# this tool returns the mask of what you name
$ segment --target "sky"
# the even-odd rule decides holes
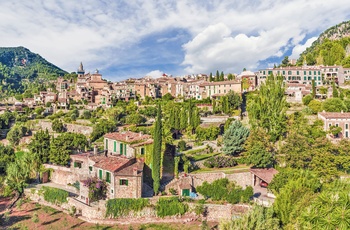
[[[328,0],[190,0],[83,0],[76,1],[62,0],[24,0],[12,1],[0,0],[0,47],[23,46],[40,55],[50,62],[69,72],[75,72],[82,61],[86,72],[93,72],[97,68],[106,80],[119,81],[130,77],[139,78],[145,76],[157,77],[164,73],[175,76],[223,71],[225,73],[240,73],[243,68],[253,71],[279,64],[284,57],[298,58],[300,53],[310,46],[324,30],[341,22],[350,20],[350,3],[346,0],[337,0],[336,4]]]

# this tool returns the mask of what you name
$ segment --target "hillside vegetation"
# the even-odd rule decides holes
[[[26,48],[22,47],[12,47],[6,48],[0,47],[0,93],[7,95],[12,95],[22,92],[29,87],[29,84],[40,84],[47,80],[56,79],[58,76],[65,75],[67,72],[47,61],[39,55],[32,52]]]

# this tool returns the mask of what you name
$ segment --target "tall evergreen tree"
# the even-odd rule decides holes
[[[209,78],[209,82],[213,82],[214,80],[212,73],[210,73]]]
[[[224,81],[224,72],[222,71],[220,75],[220,79],[219,77],[220,81]]]
[[[216,72],[215,80],[213,81],[218,82],[219,81],[220,75],[218,69]]]
[[[192,123],[190,124],[195,130],[200,124],[200,118],[199,111],[197,107],[196,106],[193,110],[192,121],[191,119]]]
[[[158,105],[157,116],[155,124],[154,135],[153,137],[154,141],[153,146],[152,169],[152,173],[153,185],[154,193],[157,194],[159,190],[160,184],[160,178],[161,162],[161,158],[162,138],[162,120],[161,122],[162,117],[161,112],[161,107],[159,103]]]
[[[316,94],[316,84],[314,79],[312,79],[312,97],[315,98]]]
[[[186,109],[184,108],[182,108],[180,114],[180,130],[185,130],[187,128],[188,124],[188,117],[186,111]]]
[[[338,90],[337,89],[334,81],[332,81],[332,89],[333,93],[332,94],[333,98],[335,98],[339,97]]]
[[[223,138],[224,147],[223,150],[225,154],[232,155],[236,155],[243,151],[244,150],[244,146],[243,145],[245,141],[248,137],[250,132],[248,128],[244,127],[240,121],[234,121],[225,132]]]

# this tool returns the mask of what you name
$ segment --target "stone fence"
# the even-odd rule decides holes
[[[81,134],[88,136],[90,136],[93,131],[93,127],[81,125],[66,123],[65,125],[67,132],[69,132]],[[50,121],[39,120],[37,124],[35,126],[36,129],[48,130],[49,132],[53,132],[52,127],[52,122]]]

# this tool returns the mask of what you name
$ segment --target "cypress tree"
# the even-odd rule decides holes
[[[159,190],[160,184],[160,178],[161,158],[162,138],[162,123],[161,118],[162,120],[161,109],[160,104],[158,104],[157,116],[155,124],[154,135],[153,151],[152,164],[152,173],[153,185],[154,193],[157,194]]]
[[[312,79],[312,97],[315,98],[316,94],[316,84],[314,79]]]
[[[220,75],[220,81],[224,81],[224,72],[222,71]]]
[[[212,73],[210,73],[209,80],[209,82],[213,82],[214,81]]]
[[[180,114],[180,129],[182,130],[186,129],[186,128],[188,125],[188,117],[186,111],[186,109],[184,108],[182,108]]]
[[[219,76],[219,71],[217,69],[216,74],[214,82],[215,80],[215,82],[219,81],[220,75]]]

